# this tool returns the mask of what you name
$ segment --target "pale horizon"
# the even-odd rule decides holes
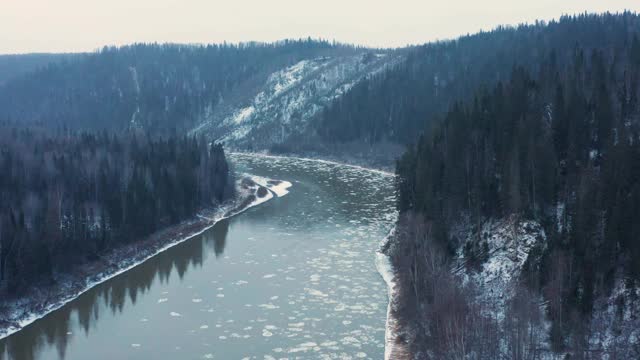
[[[187,1],[167,0],[110,1],[64,0],[54,1],[24,0],[0,3],[0,54],[92,52],[106,46],[119,46],[137,43],[165,43],[196,44],[256,42],[271,42],[288,39],[312,38],[376,48],[395,48],[448,39],[493,29],[499,26],[513,26],[538,21],[552,21],[568,14],[639,11],[639,2],[626,0],[597,1],[591,0],[584,1],[570,0],[562,2],[542,0],[533,3],[521,1],[491,0],[484,2],[461,0],[442,2],[407,0],[388,2],[356,0],[348,2],[333,0],[302,5],[294,0],[282,0],[270,2],[249,0],[230,3],[218,1],[194,0]]]

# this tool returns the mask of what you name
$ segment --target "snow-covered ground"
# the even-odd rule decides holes
[[[465,230],[458,234],[463,240],[457,252],[457,261],[453,269],[464,284],[473,286],[478,300],[488,315],[502,324],[505,320],[509,300],[513,298],[518,287],[517,281],[532,250],[538,245],[542,252],[547,245],[547,237],[543,228],[537,221],[523,220],[513,216],[508,218],[487,220],[482,224],[480,234],[470,231],[471,226],[467,224],[459,227]],[[623,275],[619,273],[611,294],[595,300],[592,318],[590,324],[589,347],[592,354],[600,359],[634,359],[640,357],[640,349],[632,344],[640,344],[640,302],[640,288],[626,286]],[[476,243],[485,259],[477,269],[470,270],[463,250],[466,243]],[[540,341],[543,349],[550,349],[547,337],[551,324],[545,317],[545,304],[541,295],[532,293],[538,299],[532,299],[540,304],[543,318],[536,333],[543,337]],[[561,230],[563,224],[564,204],[558,204],[556,211],[557,225]],[[556,359],[563,356],[544,350],[539,356],[543,359]]]
[[[208,106],[198,124],[190,133],[202,133],[236,148],[258,148],[267,149],[270,145],[282,143],[291,136],[303,131],[309,122],[324,105],[341,96],[362,79],[382,71],[398,61],[399,57],[392,54],[378,54],[379,56],[369,57],[364,54],[306,59],[272,73],[267,78],[265,82],[253,91],[215,106]]]
[[[489,304],[493,312],[492,317],[502,322],[507,300],[511,298],[516,287],[513,282],[519,277],[523,266],[533,248],[538,244],[546,245],[546,235],[541,225],[534,221],[526,220],[522,221],[515,217],[486,221],[482,225],[479,237],[477,233],[467,232],[464,243],[475,242],[482,251],[488,251],[486,260],[477,271],[464,271],[465,263],[464,245],[460,246],[457,255],[456,271],[464,283],[472,282],[478,292],[479,299],[482,303]]]
[[[393,303],[397,296],[396,291],[395,272],[388,256],[382,251],[382,250],[376,251],[376,267],[378,271],[387,285],[389,302],[387,308],[387,315],[385,335],[385,348],[384,359],[387,360],[397,359],[397,354],[402,353],[407,353],[406,349],[400,348],[403,346],[397,342],[398,335],[396,331],[398,327],[397,321],[393,316],[392,309]],[[394,236],[394,228],[383,241],[381,248],[382,249],[389,240]]]
[[[276,181],[262,177],[258,176],[250,176],[251,179],[259,185],[271,190],[270,193],[274,193],[277,197],[281,197],[289,193],[288,189],[293,185],[287,181]],[[272,195],[270,198],[274,196]]]
[[[109,265],[102,265],[102,270],[87,278],[70,275],[54,289],[50,289],[47,304],[41,304],[39,299],[28,296],[18,299],[7,305],[9,310],[4,321],[8,326],[0,328],[0,339],[8,336],[63,306],[97,285],[129,270],[156,255],[170,248],[205,232],[221,220],[234,216],[250,208],[263,203],[275,197],[281,197],[289,193],[288,189],[293,185],[289,182],[254,176],[249,176],[251,186],[240,186],[244,179],[247,184],[246,178],[237,182],[237,189],[238,195],[235,200],[213,211],[204,211],[196,215],[197,220],[191,220],[162,231],[141,242],[117,249],[104,256],[102,261]],[[98,264],[87,264],[79,274],[91,273],[90,269],[101,268]],[[268,189],[265,196],[259,196],[258,190],[263,187]],[[167,234],[178,232],[179,237],[171,237]],[[185,234],[181,230],[190,231]],[[130,254],[134,256],[126,256],[122,254]]]
[[[589,348],[601,351],[601,359],[636,359],[640,357],[640,302],[640,287],[628,287],[624,282],[624,277],[620,273],[610,295],[596,300],[594,304],[594,316],[591,322],[591,333],[589,339]]]

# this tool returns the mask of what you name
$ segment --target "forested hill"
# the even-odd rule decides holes
[[[409,50],[405,60],[395,65],[391,70],[380,73],[357,84],[345,95],[338,98],[319,115],[310,134],[319,134],[317,142],[327,144],[340,144],[356,142],[374,146],[385,141],[402,144],[410,144],[415,142],[427,123],[439,117],[456,101],[471,99],[480,86],[491,87],[499,81],[508,81],[513,67],[517,65],[534,73],[556,66],[564,67],[572,61],[576,47],[581,48],[588,56],[592,49],[600,49],[609,57],[624,61],[622,52],[628,47],[634,33],[640,31],[640,17],[634,13],[566,16],[556,21],[511,27],[500,27],[492,31],[465,36],[455,40],[431,43]],[[302,148],[309,145],[306,139],[302,141],[292,141],[290,146]]]
[[[45,67],[49,64],[80,57],[84,54],[73,54],[37,53],[35,54],[1,55],[0,56],[0,86],[12,79],[31,72],[35,71],[40,68]]]
[[[56,133],[40,129],[19,129],[0,126],[0,238],[0,298],[20,294],[38,284],[49,285],[87,262],[100,260],[108,251],[140,241],[154,232],[192,217],[202,208],[214,208],[233,196],[235,190],[232,176],[221,145],[183,136],[164,139],[154,139],[133,135],[120,136],[85,134],[65,131]]]
[[[536,358],[546,353],[570,354],[571,358],[600,358],[605,355],[626,359],[638,358],[640,351],[635,332],[638,328],[640,269],[640,34],[635,15],[617,16],[591,16],[565,20],[558,25],[559,33],[543,31],[539,37],[546,50],[539,50],[530,66],[509,67],[509,79],[475,93],[471,99],[453,104],[441,123],[411,147],[398,162],[400,226],[394,256],[404,294],[401,307],[407,325],[416,330],[415,351],[434,351],[440,359],[461,351],[483,359],[494,359],[506,350],[509,358]],[[568,37],[572,28],[582,41],[562,49],[547,43],[543,34]],[[467,347],[461,350],[442,329],[452,325]],[[460,280],[447,281],[451,267]],[[479,326],[486,326],[480,334],[471,330]],[[438,261],[433,253],[444,254]]]
[[[141,128],[154,133],[183,133],[198,126],[217,110],[254,95],[273,73],[306,59],[329,58],[363,54],[365,49],[308,39],[267,44],[261,43],[206,45],[173,45],[139,44],[117,48],[108,46],[98,52],[52,64],[33,72],[10,79],[4,86],[0,86],[0,119],[18,124],[41,124],[50,128],[67,127],[75,129],[94,130],[105,129],[119,131],[134,128]]]
[[[231,148],[345,156],[362,150],[383,152],[388,165],[405,145],[414,143],[427,124],[439,119],[455,101],[470,100],[480,86],[490,87],[501,81],[507,81],[514,65],[534,74],[556,66],[565,66],[573,60],[573,53],[577,46],[587,53],[599,48],[608,56],[618,59],[640,27],[640,18],[634,13],[566,16],[556,21],[511,27],[500,27],[495,30],[405,49],[389,50],[368,49],[313,40],[285,41],[271,44],[253,43],[234,45],[227,44],[202,46],[141,44],[116,48],[107,47],[96,53],[55,63],[34,72],[15,76],[0,87],[0,120],[21,124],[39,123],[52,128],[65,127],[89,130],[126,130],[134,128],[161,134],[192,132],[223,141]]]

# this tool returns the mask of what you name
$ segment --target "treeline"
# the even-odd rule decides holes
[[[70,54],[66,53],[62,54],[50,53],[36,53],[33,54],[0,55],[0,86],[12,79],[46,66],[49,64],[71,59],[83,56],[83,54]]]
[[[363,142],[371,145],[386,141],[407,145],[415,142],[426,124],[445,113],[455,101],[470,101],[480,86],[491,87],[500,81],[507,83],[514,63],[533,73],[539,72],[549,51],[555,50],[557,66],[565,66],[573,62],[573,49],[577,43],[588,54],[594,49],[600,49],[613,56],[628,48],[632,33],[640,31],[640,18],[636,13],[613,14],[565,16],[557,21],[512,27],[500,27],[492,31],[465,36],[455,40],[431,43],[416,48],[406,49],[407,59],[392,68],[357,84],[347,93],[336,100],[321,113],[312,128],[320,135],[323,142],[332,143]]]
[[[34,284],[51,282],[56,274],[73,270],[74,266],[97,259],[107,250],[136,241],[162,228],[193,216],[199,208],[217,206],[233,195],[234,188],[222,145],[208,143],[200,139],[185,137],[158,139],[135,135],[113,136],[105,132],[98,134],[53,133],[39,129],[19,129],[2,126],[0,130],[0,239],[0,293],[15,294]]]
[[[180,134],[194,127],[217,107],[236,96],[240,96],[265,82],[269,74],[303,59],[361,51],[355,47],[308,39],[267,43],[226,44],[210,45],[138,44],[120,47],[105,47],[97,52],[53,62],[35,71],[11,79],[0,87],[0,120],[31,124],[37,124],[51,128],[64,127],[93,131],[107,128],[115,132],[137,127],[163,135]],[[17,73],[18,69],[14,66],[10,69]]]
[[[615,284],[621,281],[631,290],[640,284],[640,32],[616,39],[617,43],[625,45],[591,49],[576,45],[571,48],[571,61],[566,64],[558,59],[558,51],[548,50],[533,73],[518,66],[512,68],[509,80],[477,93],[471,101],[455,103],[436,127],[409,149],[397,163],[401,236],[397,238],[402,255],[398,264],[404,288],[423,295],[421,300],[405,300],[405,314],[421,314],[433,321],[443,314],[425,313],[437,302],[433,278],[417,279],[413,276],[419,266],[426,275],[446,266],[434,266],[434,253],[452,254],[465,245],[464,254],[467,259],[481,262],[486,253],[480,226],[487,220],[512,217],[535,220],[543,225],[547,239],[530,254],[521,276],[517,300],[522,302],[520,316],[530,316],[521,336],[541,327],[540,319],[535,320],[539,306],[523,300],[542,296],[551,328],[547,336],[553,352],[569,351],[579,358],[590,358],[589,338],[596,327],[592,322],[596,300],[610,295]],[[465,244],[451,230],[466,218],[479,239],[472,244]],[[461,325],[469,319],[485,323],[473,314],[474,302],[460,300],[463,318],[457,331],[472,331]],[[624,15],[612,23],[629,24]],[[620,352],[618,356],[633,358],[632,352]],[[469,345],[466,351],[486,351]],[[478,337],[479,344],[486,345],[487,338]],[[623,312],[624,299],[615,310]],[[536,358],[520,353],[516,358]],[[626,350],[634,349],[634,344],[626,344]],[[443,345],[440,340],[426,343]],[[444,279],[435,271],[438,282]]]

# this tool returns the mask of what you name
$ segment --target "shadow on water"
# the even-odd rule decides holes
[[[143,294],[151,288],[155,281],[167,283],[175,270],[181,281],[188,270],[201,267],[211,249],[217,258],[224,253],[229,226],[229,219],[224,219],[202,234],[175,246],[157,255],[127,272],[127,276],[118,276],[96,286],[83,294],[79,298],[46,316],[47,321],[37,321],[15,334],[0,341],[0,359],[30,360],[38,358],[38,354],[46,346],[55,346],[59,358],[64,359],[70,337],[74,331],[89,334],[103,311],[109,311],[114,315],[121,314],[127,304],[135,305],[139,295]]]

